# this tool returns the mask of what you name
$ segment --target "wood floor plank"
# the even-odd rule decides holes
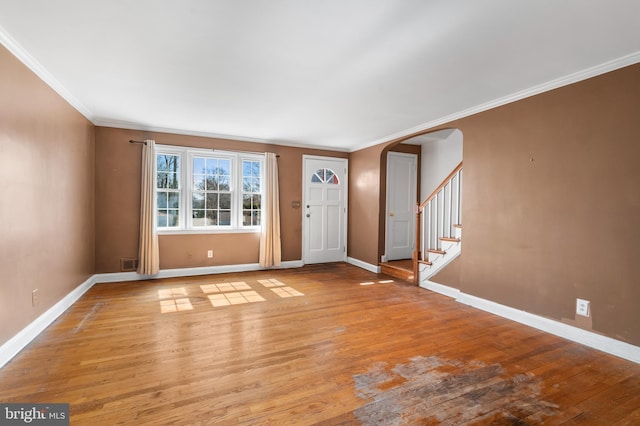
[[[636,424],[640,414],[640,366],[455,302],[451,299],[388,277],[340,263],[286,270],[249,272],[96,285],[0,371],[0,402],[69,402],[72,425],[242,424],[348,425],[362,424]],[[230,305],[218,306],[221,297]]]

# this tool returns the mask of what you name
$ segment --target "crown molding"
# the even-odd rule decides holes
[[[93,122],[93,115],[90,110],[75,97],[32,56],[0,25],[0,43],[37,76],[81,114],[90,121]]]
[[[613,60],[573,73],[491,101],[445,116],[384,137],[369,143],[358,146],[349,152],[352,152],[367,148],[401,138],[411,136],[416,134],[444,124],[520,100],[604,74],[628,66],[633,65],[640,62],[640,51],[635,52]]]
[[[194,131],[164,127],[146,125],[130,122],[99,118],[92,121],[94,125],[102,127],[108,127],[133,130],[151,132],[164,133],[189,136],[203,137],[264,144],[317,150],[341,152],[349,152],[350,148],[330,147],[308,144],[297,143],[288,141],[274,140],[224,134],[202,131]]]
[[[4,28],[0,25],[0,43],[82,115],[97,126],[122,128],[126,129],[196,136],[286,146],[300,148],[340,152],[353,152],[398,139],[411,136],[438,126],[520,100],[578,82],[640,62],[640,51],[585,69],[485,103],[394,133],[368,143],[361,144],[354,147],[332,147],[277,140],[272,140],[207,132],[151,126],[128,122],[98,118],[83,104],[74,96],[9,34]]]

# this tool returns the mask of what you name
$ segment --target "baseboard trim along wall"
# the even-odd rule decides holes
[[[159,274],[151,276],[140,275],[135,272],[115,273],[95,274],[73,290],[62,299],[0,347],[0,369],[37,337],[43,331],[79,299],[85,293],[97,283],[108,283],[188,276],[215,274],[231,272],[239,272],[261,270],[268,270],[268,268],[262,268],[257,264],[243,264],[241,265],[229,265],[193,268],[161,270]],[[303,260],[283,262],[277,269],[296,268],[304,265]]]
[[[527,312],[461,292],[453,288],[432,282],[426,281],[420,286],[452,298],[459,302],[473,307],[540,330],[584,345],[601,351],[640,364],[640,347],[633,345],[564,323]]]
[[[134,272],[125,272],[97,274],[94,276],[97,283],[107,283],[167,278],[215,274],[264,270],[268,270],[270,268],[262,268],[258,263],[253,264],[222,265],[216,266],[161,270],[157,275],[141,275]],[[273,269],[285,269],[302,267],[304,264],[302,260],[285,261],[278,267]]]
[[[0,348],[0,369],[15,356],[61,315],[95,284],[94,275],[73,290],[58,302],[6,342]]]
[[[461,292],[457,289],[425,280],[421,287],[452,298],[459,302],[532,327],[636,363],[640,363],[640,347],[546,318]],[[96,274],[79,285],[66,296],[0,347],[0,369],[12,359],[95,284],[186,276],[204,275],[231,272],[239,272],[257,270],[265,270],[257,264],[244,264],[182,269],[162,270],[159,274],[152,276],[144,276],[132,273]],[[348,257],[348,263],[378,274],[380,267]],[[300,261],[283,262],[280,269],[301,267],[304,263]]]
[[[351,257],[347,257],[347,263],[348,263],[366,270],[375,273],[380,273],[381,270],[379,266],[368,263]]]

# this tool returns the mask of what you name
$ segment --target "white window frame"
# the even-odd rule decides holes
[[[265,184],[264,180],[265,158],[263,154],[216,150],[168,145],[156,145],[155,156],[164,154],[169,155],[177,155],[180,159],[180,199],[179,224],[175,227],[156,227],[158,234],[196,234],[260,232],[262,226],[243,226],[243,197],[242,166],[244,160],[261,162],[261,184],[261,224],[264,219]],[[231,163],[230,189],[231,193],[231,225],[197,226],[191,226],[192,213],[193,157],[204,157],[229,159]],[[157,214],[157,199],[154,204],[154,214]],[[157,172],[153,179],[157,179]]]

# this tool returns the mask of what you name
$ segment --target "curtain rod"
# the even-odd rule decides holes
[[[142,144],[147,145],[147,142],[145,141],[129,140],[129,143],[138,143]],[[264,152],[254,152],[246,151],[242,151],[240,152],[251,154],[264,154]],[[276,154],[276,157],[278,158],[281,156],[278,154]],[[212,151],[214,151],[217,149],[213,148],[212,147]]]

